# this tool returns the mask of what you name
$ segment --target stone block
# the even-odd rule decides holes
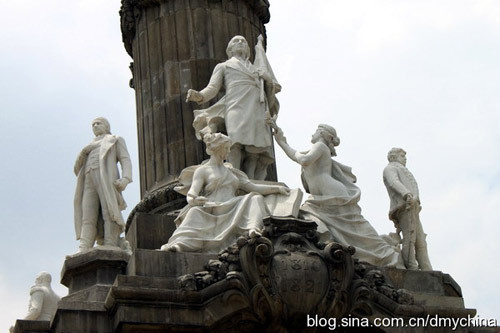
[[[42,332],[47,333],[51,332],[50,327],[50,322],[48,321],[28,320],[24,320],[18,319],[14,327],[14,333],[29,333]]]
[[[136,249],[130,259],[129,264],[127,267],[127,275],[136,276],[165,277],[177,278],[178,277],[185,274],[191,274],[200,271],[205,270],[204,265],[211,259],[218,259],[216,254],[169,252],[156,250]]]
[[[62,298],[58,305],[58,309],[73,310],[98,311],[106,311],[104,304],[111,285],[95,285],[88,288],[72,293],[67,296]]]
[[[475,312],[475,310],[465,309],[460,286],[456,283],[450,275],[439,271],[420,271],[389,268],[381,268],[389,283],[393,285],[396,289],[405,289],[413,295],[416,304],[422,306],[429,312],[435,311],[441,315],[445,313],[450,316],[458,317],[457,316]]]
[[[443,296],[439,296],[427,294],[420,294],[414,294],[415,305],[416,304],[424,306],[430,306],[444,308],[446,307],[451,308],[459,308],[464,309],[464,303],[463,298],[459,297]]]
[[[136,213],[128,230],[125,238],[128,240],[133,251],[136,249],[160,249],[161,246],[166,243],[176,228],[174,222],[176,214],[160,214]]]
[[[112,285],[117,275],[125,273],[126,268],[130,255],[123,251],[94,248],[88,252],[80,253],[71,256],[67,256],[61,272],[61,283],[69,288],[69,294],[97,285]]]
[[[460,288],[450,276],[439,271],[422,271],[388,268],[382,268],[383,273],[391,284],[398,289],[405,289],[412,292],[446,296],[457,296],[457,294],[461,294]],[[445,289],[445,284],[452,289],[459,288],[452,293]],[[452,286],[456,284],[456,288]]]
[[[70,310],[64,309],[58,309],[52,325],[52,330],[49,332],[58,333],[87,333],[91,332],[100,333],[112,333],[111,322],[107,311]]]

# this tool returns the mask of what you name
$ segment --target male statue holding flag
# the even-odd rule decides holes
[[[199,91],[189,89],[186,101],[192,101],[202,104],[208,102],[216,96],[224,85],[226,93],[217,103],[206,109],[194,110],[195,118],[193,124],[195,128],[197,137],[201,140],[206,133],[226,132],[232,142],[229,161],[233,166],[245,172],[250,179],[264,180],[266,176],[266,167],[274,161],[271,131],[266,122],[269,117],[276,117],[280,105],[274,96],[282,89],[277,82],[267,60],[263,46],[263,37],[259,35],[257,44],[255,48],[256,54],[254,63],[250,63],[250,49],[246,40],[243,36],[235,36],[229,41],[226,51],[229,60],[217,65],[214,70],[209,83],[203,90]]]

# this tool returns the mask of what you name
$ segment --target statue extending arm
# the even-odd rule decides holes
[[[278,127],[275,121],[275,118],[269,118],[268,117],[267,122],[269,125],[273,130],[273,134],[277,143],[283,150],[288,157],[294,161],[300,164],[296,158],[296,150],[289,146],[282,130],[280,127]]]
[[[289,158],[301,165],[306,166],[316,161],[321,155],[321,149],[318,144],[314,144],[312,148],[308,152],[302,153],[297,151],[288,145],[288,144],[282,130],[276,124],[273,120],[268,120],[270,121],[270,125],[273,129],[273,133],[277,143],[283,150]]]
[[[217,95],[222,86],[223,82],[224,69],[222,64],[218,64],[215,68],[210,80],[209,84],[201,91],[197,91],[189,88],[186,98],[186,102],[192,101],[197,103],[202,104],[209,101]]]

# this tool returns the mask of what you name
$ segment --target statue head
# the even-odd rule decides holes
[[[207,154],[212,156],[216,154],[220,156],[225,160],[229,153],[232,143],[229,137],[221,133],[210,133],[204,135],[203,140],[206,145],[206,150]]]
[[[244,58],[248,59],[250,56],[250,48],[246,40],[243,36],[237,35],[232,38],[229,42],[226,49],[226,53],[228,57],[229,58],[230,58],[237,54],[241,54]]]
[[[38,285],[50,285],[52,279],[50,273],[43,271],[36,276],[35,280],[35,284]]]
[[[320,124],[315,132],[312,137],[311,142],[315,143],[322,139],[323,142],[327,145],[330,150],[332,156],[336,156],[336,152],[335,147],[340,144],[340,139],[337,135],[336,130],[331,126],[324,124]]]
[[[99,118],[95,118],[92,122],[92,128],[95,135],[98,136],[104,134],[111,134],[110,129],[110,124],[108,120],[106,118],[102,117],[97,117]]]
[[[406,155],[406,151],[401,148],[392,148],[388,153],[387,157],[389,162],[397,162],[403,165],[404,166],[406,166],[406,160],[407,162]]]

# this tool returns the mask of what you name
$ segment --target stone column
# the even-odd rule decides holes
[[[189,88],[200,90],[207,84],[215,65],[228,59],[225,52],[228,41],[235,35],[243,35],[251,46],[255,45],[259,34],[266,36],[264,24],[269,21],[269,4],[267,0],[122,0],[122,7],[120,11],[124,44],[127,51],[133,59],[131,67],[133,74],[131,85],[135,90],[136,96],[141,195],[143,198],[173,182],[183,168],[196,164],[207,158],[202,143],[196,139],[192,125],[193,119],[193,108],[201,108],[194,103],[185,103],[186,93]],[[275,164],[268,169],[268,180],[277,180]]]

